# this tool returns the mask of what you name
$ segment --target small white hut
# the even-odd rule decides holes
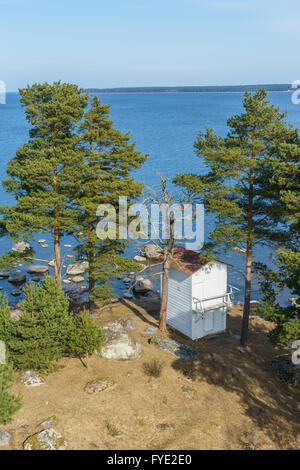
[[[227,292],[227,268],[228,264],[218,260],[206,263],[201,262],[200,253],[196,251],[188,250],[183,247],[177,246],[175,252],[170,271],[168,289],[167,324],[173,327],[192,339],[201,338],[205,336],[222,332],[226,329],[226,318],[227,308],[231,306],[232,288]]]

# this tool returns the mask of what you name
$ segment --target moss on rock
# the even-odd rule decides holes
[[[67,444],[63,436],[59,432],[54,429],[50,428],[51,429],[46,429],[30,436],[25,440],[23,446],[24,450],[66,450]]]

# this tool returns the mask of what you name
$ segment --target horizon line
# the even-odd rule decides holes
[[[283,90],[292,90],[292,83],[263,83],[261,84],[248,84],[226,85],[166,85],[158,86],[160,85],[148,86],[128,86],[106,87],[99,87],[95,86],[83,87],[84,91],[91,91],[96,90],[97,92],[127,90],[125,91],[136,90],[160,90],[164,91],[169,90],[198,90],[205,89],[205,91],[212,89],[236,89],[248,91],[252,88],[254,89],[270,87],[279,87]],[[7,91],[7,93],[18,93],[20,89]],[[46,83],[45,81],[39,83]]]

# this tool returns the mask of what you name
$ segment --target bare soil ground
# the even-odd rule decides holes
[[[45,386],[28,388],[16,383],[15,391],[22,390],[24,405],[15,416],[14,423],[2,427],[13,435],[9,449],[21,449],[25,438],[42,429],[40,423],[54,414],[57,420],[54,426],[65,438],[70,449],[243,449],[250,443],[261,449],[296,449],[300,447],[300,390],[278,382],[273,376],[270,366],[270,360],[279,353],[266,343],[266,334],[272,325],[256,319],[250,321],[249,344],[243,352],[234,336],[240,333],[241,309],[235,306],[228,314],[228,332],[217,337],[192,341],[170,328],[167,335],[200,350],[201,358],[193,363],[182,361],[148,343],[148,338],[140,334],[149,325],[157,326],[157,320],[153,316],[155,308],[148,305],[146,309],[132,302],[118,303],[96,312],[95,317],[98,324],[122,317],[129,317],[137,320],[140,326],[131,333],[142,345],[142,355],[139,359],[124,361],[107,360],[94,355],[90,360],[90,368],[86,370],[78,359],[66,359],[62,361],[65,367],[47,376]],[[85,383],[100,377],[109,377],[118,384],[113,390],[90,394],[84,391]],[[163,368],[160,378],[148,378],[143,369],[143,363],[153,359],[163,360]],[[113,437],[118,430],[122,433],[120,438]]]

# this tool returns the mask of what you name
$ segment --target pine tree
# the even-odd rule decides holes
[[[209,170],[206,175],[186,174],[176,176],[175,182],[199,198],[206,206],[206,210],[215,216],[215,228],[210,234],[210,241],[214,247],[219,246],[231,249],[237,246],[242,247],[246,252],[245,287],[244,306],[241,339],[241,345],[246,344],[248,335],[253,257],[253,250],[256,244],[270,244],[285,240],[285,235],[280,224],[284,222],[284,217],[278,197],[274,197],[270,183],[271,159],[275,162],[279,160],[278,152],[279,146],[294,144],[298,141],[297,132],[290,127],[285,121],[286,113],[281,113],[278,107],[270,105],[266,97],[267,93],[264,89],[256,90],[254,95],[246,92],[243,102],[244,112],[228,119],[229,132],[225,138],[216,135],[212,129],[206,129],[206,135],[200,132],[195,143],[195,149],[196,155],[203,158]]]
[[[105,336],[104,332],[99,328],[95,324],[93,319],[85,309],[81,314],[73,318],[72,324],[68,334],[68,345],[73,354],[75,354],[80,357],[85,356],[86,360],[86,367],[89,368],[89,356],[95,352],[100,350],[103,341]]]
[[[60,282],[61,278],[61,266],[60,243],[61,236],[65,231],[69,231],[73,216],[70,205],[77,183],[74,170],[81,160],[82,156],[78,144],[77,126],[82,117],[89,98],[83,91],[75,85],[58,82],[52,84],[35,84],[20,90],[21,103],[25,108],[26,118],[31,123],[30,140],[21,147],[17,149],[16,156],[11,159],[7,166],[8,177],[3,183],[4,189],[16,198],[16,205],[1,207],[6,229],[13,238],[25,237],[30,238],[34,233],[46,232],[51,234],[53,241],[56,279]]]
[[[77,231],[80,235],[77,251],[79,259],[87,259],[89,264],[88,271],[90,308],[94,299],[104,300],[112,296],[112,290],[110,286],[110,278],[122,272],[137,268],[136,262],[122,256],[126,245],[125,240],[119,239],[117,230],[115,239],[109,239],[101,240],[97,237],[96,228],[99,218],[96,214],[99,204],[112,204],[116,209],[117,216],[116,221],[118,225],[118,211],[119,197],[127,196],[129,204],[141,194],[142,184],[135,181],[130,173],[141,166],[147,157],[135,150],[135,144],[129,142],[130,136],[114,128],[109,116],[110,105],[102,105],[98,97],[93,97],[90,109],[86,113],[80,127],[81,133],[80,140],[84,157],[82,164],[77,167],[78,182],[80,180],[80,190],[74,202],[74,207],[77,212]]]
[[[21,369],[50,369],[53,361],[62,357],[67,352],[68,334],[73,317],[69,314],[69,305],[67,297],[53,277],[46,276],[40,285],[29,282],[24,292],[26,298],[22,303],[23,312],[18,321],[11,319],[7,299],[2,297],[0,307],[0,337],[6,344],[8,351],[8,356],[15,368]]]
[[[274,196],[273,204],[276,204],[277,210],[283,214],[286,232],[284,241],[276,251],[275,256],[276,269],[271,269],[261,263],[256,263],[256,267],[259,271],[261,276],[261,289],[264,299],[261,311],[265,318],[275,323],[275,327],[270,333],[269,337],[273,344],[291,344],[293,340],[300,339],[300,253],[299,249],[300,233],[300,141],[296,132],[294,141],[288,144],[279,145],[276,158],[271,157],[269,163],[269,186]],[[277,294],[284,288],[288,288],[293,298],[291,305],[287,306],[280,305],[276,299]]]

